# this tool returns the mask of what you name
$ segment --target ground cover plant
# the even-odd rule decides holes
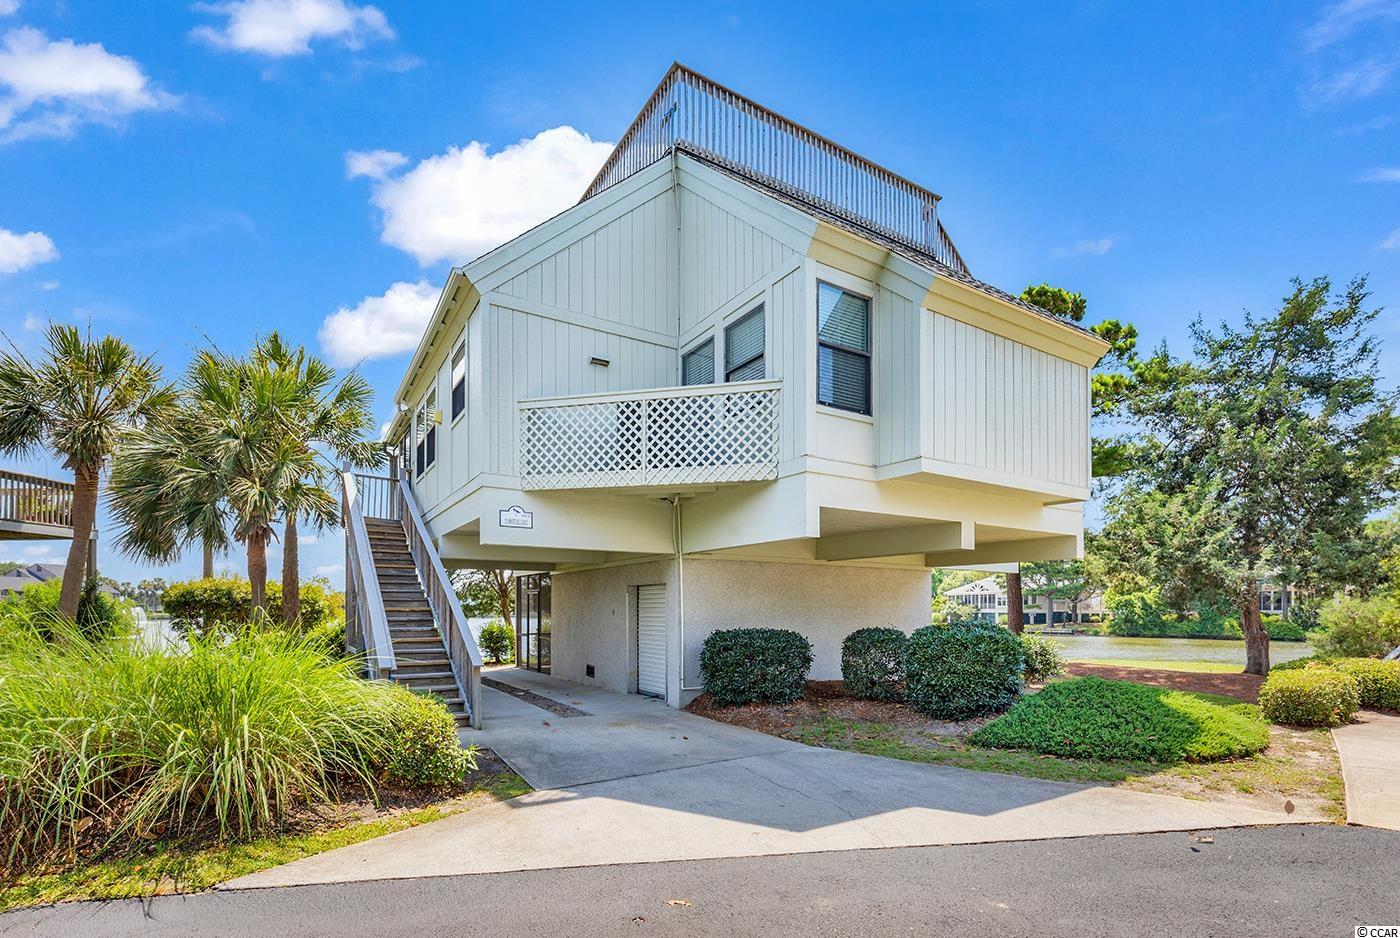
[[[1085,677],[1053,683],[972,734],[971,741],[983,745],[1024,750],[1074,758],[1138,760],[1160,763],[1219,760],[1261,752],[1268,744],[1268,727],[1254,707],[1232,701],[1228,703],[1214,702],[1196,695],[1127,682]]]

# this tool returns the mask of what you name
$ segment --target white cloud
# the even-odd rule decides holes
[[[1354,64],[1329,77],[1320,77],[1314,80],[1305,92],[1305,103],[1313,107],[1330,105],[1349,100],[1370,97],[1385,88],[1400,63],[1392,59],[1371,58]]]
[[[349,366],[366,359],[390,357],[416,348],[426,324],[437,302],[439,290],[426,281],[414,283],[396,282],[382,295],[365,297],[354,307],[342,307],[326,317],[318,333],[321,348],[336,365]]]
[[[1094,255],[1104,255],[1114,246],[1114,239],[1106,237],[1097,239],[1077,241],[1073,247],[1073,253],[1079,255],[1089,254]]]
[[[58,258],[59,253],[51,239],[41,232],[33,231],[21,234],[0,227],[0,274],[12,274]]]
[[[313,40],[331,39],[350,49],[360,49],[370,41],[395,39],[395,33],[381,10],[371,5],[358,5],[340,0],[232,0],[199,5],[195,8],[227,19],[220,27],[205,25],[191,31],[192,36],[217,48],[280,57],[310,54]]]
[[[1388,251],[1393,250],[1400,250],[1400,227],[1392,231],[1378,246],[1378,250]]]
[[[1400,182],[1400,167],[1379,167],[1361,176],[1358,181],[1363,182],[1380,182],[1384,183],[1395,182]]]
[[[0,0],[0,16],[7,16],[15,14],[19,8],[19,0]]]
[[[44,328],[45,322],[38,316],[33,313],[27,313],[23,322],[23,330],[31,332],[38,332]]]
[[[425,159],[399,175],[384,174],[373,177],[371,200],[383,212],[381,241],[410,253],[424,266],[443,260],[464,263],[509,240],[575,203],[613,148],[611,143],[597,142],[570,126],[559,126],[490,154],[486,145],[475,141]],[[384,163],[365,162],[360,168],[383,167]],[[347,154],[347,172],[351,173],[351,158],[364,154]]]
[[[6,32],[0,45],[0,143],[32,137],[70,135],[85,121],[117,126],[127,116],[140,111],[173,107],[179,99],[156,88],[133,59],[107,52],[100,43],[78,44],[69,39],[51,40],[33,27],[21,27]]]
[[[344,565],[341,563],[332,563],[316,566],[313,571],[313,575],[322,577],[335,578],[344,574]]]
[[[382,179],[394,170],[400,168],[408,162],[408,157],[399,152],[386,150],[375,150],[371,151],[350,151],[345,154],[346,177],[351,179],[363,176],[378,180]]]
[[[48,281],[44,281],[37,284],[38,289],[45,292],[51,292],[59,289],[61,285],[59,281],[53,280]]]
[[[1395,0],[1341,0],[1326,7],[1317,21],[1304,34],[1305,46],[1309,52],[1314,52],[1348,37],[1368,23],[1400,21],[1400,3]]]

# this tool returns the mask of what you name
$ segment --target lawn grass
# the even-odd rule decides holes
[[[1134,659],[1096,658],[1094,659],[1075,659],[1072,663],[1077,663],[1115,667],[1126,667],[1159,670],[1168,670],[1197,673],[1242,673],[1242,665],[1224,662],[1165,660],[1161,659]]]
[[[204,890],[230,879],[437,820],[497,801],[512,798],[532,790],[519,776],[507,771],[485,776],[467,792],[427,806],[315,832],[281,834],[247,841],[210,844],[155,842],[148,847],[120,857],[82,864],[71,870],[31,873],[0,889],[0,911],[58,902],[134,898]]]

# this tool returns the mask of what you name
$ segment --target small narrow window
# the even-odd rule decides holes
[[[438,414],[437,407],[437,396],[435,390],[429,393],[425,410],[425,416],[427,423],[425,438],[425,454],[424,469],[430,468],[435,462],[436,452],[436,427]]]
[[[414,421],[415,467],[415,475],[421,475],[425,468],[425,446],[426,424],[424,407],[420,406],[415,412]]]
[[[870,383],[871,372],[869,299],[819,281],[818,286],[818,365],[817,400],[821,404],[866,415],[871,414]]]
[[[451,378],[452,382],[451,399],[451,414],[453,421],[464,411],[466,403],[466,381],[465,342],[453,352]]]
[[[765,375],[764,348],[764,328],[763,307],[760,306],[727,327],[725,331],[725,381],[729,382],[762,379]]]
[[[713,384],[715,379],[714,360],[714,339],[711,337],[684,354],[682,360],[682,386]]]

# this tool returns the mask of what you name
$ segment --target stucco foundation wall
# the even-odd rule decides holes
[[[552,576],[552,674],[564,679],[626,693],[636,690],[636,648],[634,604],[634,588],[639,585],[668,584],[668,634],[677,634],[677,603],[672,561],[656,561],[584,571],[556,573]],[[595,668],[595,677],[587,678],[585,668],[591,663]]]
[[[840,645],[848,634],[858,628],[874,626],[895,627],[908,632],[930,623],[931,579],[927,570],[695,559],[684,561],[685,621],[685,685],[699,687],[699,654],[704,639],[717,628],[767,627],[791,629],[805,635],[813,645],[812,680],[840,679]],[[699,692],[687,690],[683,702],[687,702]]]

